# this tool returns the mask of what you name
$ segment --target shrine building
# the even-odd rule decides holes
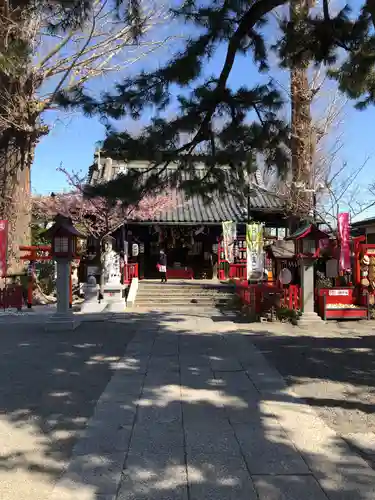
[[[130,218],[112,235],[116,242],[115,249],[122,254],[127,251],[129,263],[138,262],[139,278],[154,278],[158,275],[156,266],[161,248],[167,253],[169,275],[178,279],[190,278],[201,279],[217,278],[218,243],[222,236],[222,223],[226,221],[236,222],[239,241],[244,241],[245,229],[248,218],[247,207],[250,206],[250,217],[252,221],[264,223],[265,245],[277,239],[283,239],[286,235],[287,220],[282,200],[274,193],[267,191],[258,172],[251,177],[250,188],[245,188],[244,197],[239,197],[229,194],[216,196],[208,203],[199,196],[187,197],[183,191],[175,189],[170,194],[173,200],[171,208],[160,212],[148,220],[138,220]],[[150,165],[145,161],[126,162],[113,160],[109,158],[99,158],[89,171],[88,181],[91,185],[112,180],[121,173],[127,173],[131,168],[147,174]],[[203,178],[205,172],[204,164],[196,164],[196,173]],[[176,168],[172,165],[167,168],[167,175],[172,175]],[[246,258],[240,250],[236,257],[242,261]]]

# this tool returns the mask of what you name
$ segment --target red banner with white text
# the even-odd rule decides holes
[[[0,278],[5,277],[7,272],[7,256],[8,236],[8,221],[6,220],[0,220]]]
[[[349,212],[343,212],[338,215],[338,230],[340,246],[340,253],[339,268],[340,272],[344,272],[351,269],[350,248],[350,237],[349,216]]]

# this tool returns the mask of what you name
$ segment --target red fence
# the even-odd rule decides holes
[[[247,278],[247,268],[246,264],[230,264],[229,269],[229,279],[241,279],[246,280]]]
[[[21,311],[23,303],[23,290],[21,285],[7,285],[5,288],[0,290],[0,308],[2,309],[11,308],[15,308]]]
[[[300,287],[297,285],[290,285],[284,288],[277,286],[274,284],[253,284],[249,285],[245,282],[236,284],[236,293],[241,299],[243,303],[251,306],[258,315],[262,312],[262,304],[266,294],[280,294],[281,298],[281,306],[296,310],[301,308],[300,291]]]
[[[284,294],[283,303],[284,307],[288,307],[290,309],[297,310],[301,310],[301,300],[300,287],[297,285],[290,285],[286,288],[284,288]]]
[[[138,278],[138,263],[132,263],[130,264],[125,264],[123,269],[124,275],[124,284],[130,284],[133,278]]]

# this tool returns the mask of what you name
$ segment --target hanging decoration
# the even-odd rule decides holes
[[[279,275],[279,281],[284,285],[290,284],[292,280],[292,275],[291,271],[287,268],[282,268]]]
[[[263,225],[256,223],[246,224],[246,235],[247,257],[247,279],[249,279],[254,272],[263,274],[264,262],[263,239]]]
[[[228,263],[232,264],[234,261],[234,243],[236,239],[237,232],[236,228],[236,224],[232,221],[227,221],[222,223],[223,233],[223,243],[225,259]]]
[[[343,212],[338,215],[338,230],[340,242],[340,251],[339,268],[340,272],[344,272],[351,268],[350,253],[350,239],[349,216],[349,212]]]
[[[139,253],[139,245],[137,243],[133,243],[132,246],[132,255],[133,257],[137,257]]]

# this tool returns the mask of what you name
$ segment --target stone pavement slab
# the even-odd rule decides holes
[[[310,472],[304,460],[300,454],[291,443],[286,434],[275,419],[268,428],[260,423],[252,425],[244,424],[234,424],[234,430],[249,470],[251,474],[261,475],[262,474],[278,475],[295,474],[306,474]]]
[[[99,400],[98,406],[81,442],[93,449],[89,458],[84,456],[79,442],[67,471],[57,486],[53,500],[102,500],[107,497],[114,500],[375,500],[375,471],[325,424],[307,405],[288,389],[283,379],[250,342],[246,331],[229,322],[214,322],[208,318],[193,318],[169,315],[160,319],[155,329],[155,319],[143,322],[123,359],[119,362],[113,378]]]
[[[121,484],[118,493],[117,500],[188,500],[186,467],[184,463],[166,462],[162,461],[156,456],[143,459],[138,457],[132,461],[129,461],[123,474]]]
[[[1,500],[48,500],[56,482],[69,464],[71,453],[78,439],[85,436],[85,427],[93,413],[98,400],[115,372],[116,363],[125,353],[127,344],[134,334],[131,323],[125,330],[119,325],[112,324],[104,330],[104,322],[82,324],[75,332],[62,332],[57,335],[46,334],[31,313],[25,317],[25,324],[0,324],[0,496]],[[97,453],[90,443],[90,451]]]
[[[135,425],[129,450],[130,454],[142,456],[153,455],[183,456],[183,435],[181,422],[164,423],[148,421],[150,422],[140,421]]]
[[[253,479],[258,493],[258,500],[327,500],[327,497],[317,481],[312,475],[304,475],[300,476],[290,475],[279,475],[275,476],[269,475],[257,476]]]
[[[229,500],[258,500],[252,479],[249,474],[244,460],[241,455],[233,456],[228,456],[225,454],[218,454],[214,455],[207,453],[195,453],[194,455],[188,454],[187,458],[188,464],[188,478],[190,498],[192,500],[212,499]]]

